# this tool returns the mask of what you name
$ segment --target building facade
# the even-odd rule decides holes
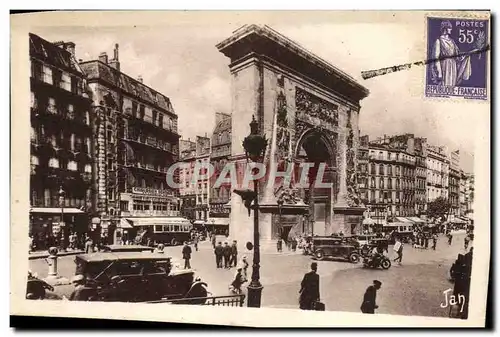
[[[449,201],[450,205],[449,220],[451,220],[456,217],[460,216],[460,182],[461,178],[460,167],[460,154],[458,150],[450,153],[450,161],[449,184]]]
[[[474,175],[470,173],[461,172],[460,187],[460,212],[462,216],[466,216],[472,218],[473,214],[474,192]]]
[[[159,223],[179,214],[177,192],[167,180],[177,181],[177,171],[168,169],[178,160],[179,135],[177,129],[177,117],[169,98],[144,84],[141,77],[135,79],[120,71],[119,46],[115,45],[114,56],[110,61],[106,53],[101,53],[99,59],[79,63],[87,75],[88,83],[93,95],[94,113],[96,120],[94,131],[95,161],[94,169],[96,174],[95,188],[97,192],[96,209],[98,216],[97,221],[101,227],[104,238],[109,241],[119,241],[123,235],[128,239],[132,239],[137,229],[146,218],[157,217]]]
[[[440,197],[449,200],[449,192],[448,194],[450,164],[447,152],[445,147],[428,145],[427,148],[427,157],[426,161],[427,167],[427,202],[431,202]]]
[[[219,112],[215,113],[215,126],[212,133],[211,142],[211,146],[210,163],[214,171],[213,172],[210,179],[210,198],[209,215],[210,219],[206,225],[213,231],[222,233],[229,230],[229,220],[230,208],[227,204],[230,202],[231,190],[230,184],[224,183],[219,186],[214,186],[219,178],[221,173],[225,166],[229,163],[229,159],[231,155],[231,140],[232,142],[231,126],[232,122],[231,115]]]
[[[92,161],[94,150],[92,142],[92,130],[93,118],[91,114],[91,100],[88,95],[84,75],[75,58],[75,44],[70,42],[51,43],[34,34],[29,34],[29,52],[31,67],[30,87],[31,91],[31,159],[30,194],[30,234],[39,248],[47,249],[44,245],[57,244],[48,238],[65,239],[66,244],[69,232],[75,232],[81,235],[89,231],[89,215],[94,205],[92,191],[93,170]]]
[[[180,215],[194,222],[197,216],[196,211],[196,204],[197,200],[194,177],[194,172],[196,161],[196,143],[189,139],[187,140],[181,139],[179,142],[179,147],[180,151],[179,158],[180,165],[179,172],[179,188],[180,210]]]
[[[358,150],[358,183],[360,196],[361,200],[364,205],[369,205],[369,176],[368,172],[369,168],[369,135],[365,135],[360,137],[360,142]]]

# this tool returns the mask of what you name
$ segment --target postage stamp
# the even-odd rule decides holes
[[[426,83],[425,96],[430,97],[462,97],[468,99],[488,99],[487,80],[488,20],[474,19],[459,19],[432,17],[427,17],[427,58]]]

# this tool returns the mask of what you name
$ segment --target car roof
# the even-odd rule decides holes
[[[136,250],[140,249],[147,250],[153,250],[154,248],[148,246],[140,245],[107,245],[103,247],[110,249],[111,250],[119,250],[123,251],[130,250]]]
[[[86,262],[98,262],[124,260],[151,260],[156,261],[169,260],[172,258],[161,253],[141,252],[100,252],[96,253],[78,255],[75,257]]]

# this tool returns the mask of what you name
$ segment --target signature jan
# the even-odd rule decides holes
[[[452,306],[459,305],[460,307],[460,312],[463,312],[466,300],[465,295],[458,293],[458,295],[456,295],[452,294],[452,289],[450,288],[444,291],[443,292],[444,298],[444,302],[440,304],[441,309],[442,308],[446,308],[450,306],[451,305]]]

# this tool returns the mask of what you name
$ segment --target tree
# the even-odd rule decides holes
[[[446,217],[450,209],[450,204],[447,199],[443,198],[444,197],[440,197],[428,203],[428,207],[427,214],[428,217],[434,219],[438,219],[442,217]]]

